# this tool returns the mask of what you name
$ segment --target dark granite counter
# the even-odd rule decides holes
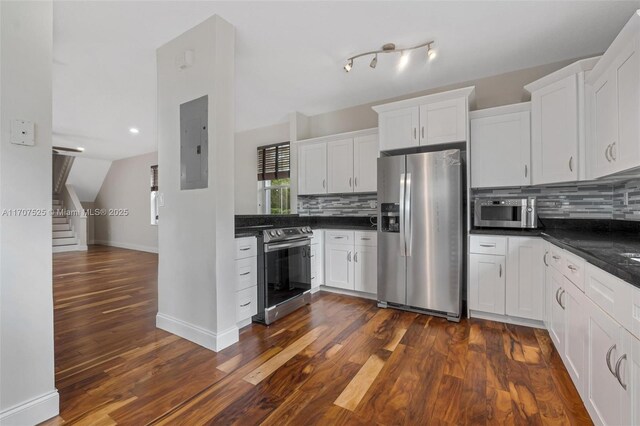
[[[640,288],[640,261],[632,260],[629,254],[640,254],[640,223],[624,221],[588,220],[547,221],[546,227],[533,230],[509,230],[487,229],[472,229],[470,234],[483,234],[513,236],[539,236],[553,244],[583,258],[588,262],[601,269],[635,286]]]
[[[361,230],[377,230],[376,225],[372,225],[370,217],[366,216],[301,216],[296,214],[294,215],[235,215],[235,237],[256,236],[266,229],[300,226],[309,226],[315,229],[338,229]]]

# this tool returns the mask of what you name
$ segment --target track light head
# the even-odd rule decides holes
[[[429,60],[432,60],[436,58],[437,54],[437,52],[429,45],[427,52],[427,56]]]
[[[371,68],[375,69],[377,64],[378,58],[377,53],[372,60],[371,59],[370,66]]]
[[[353,59],[349,59],[345,65],[344,64],[344,69],[347,73],[351,71],[353,64]]]

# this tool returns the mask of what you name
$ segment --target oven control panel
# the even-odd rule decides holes
[[[303,227],[295,227],[272,229],[263,231],[263,238],[265,243],[277,241],[285,241],[295,239],[306,238],[310,237],[313,231],[309,226],[305,226]]]

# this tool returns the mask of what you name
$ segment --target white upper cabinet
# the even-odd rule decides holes
[[[302,195],[327,193],[327,144],[323,141],[318,143],[299,144],[298,149],[298,193]]]
[[[476,188],[484,188],[526,186],[531,184],[531,167],[530,154],[531,150],[530,127],[530,103],[518,104],[470,112],[471,187]]]
[[[344,193],[353,192],[353,167],[354,155],[353,138],[338,140],[327,142],[328,168],[327,178],[328,180],[328,193]]]
[[[467,110],[468,112],[466,96],[457,98],[443,101],[424,104],[419,107],[420,121],[420,145],[428,145],[455,142],[467,141]]]
[[[474,99],[474,87],[461,89],[399,101],[372,107],[379,114],[380,150],[384,151],[415,147],[418,146],[468,141],[468,115],[469,107]]]
[[[377,191],[377,159],[379,154],[377,129],[369,129],[301,141],[297,143],[298,155],[298,194],[305,195],[336,193],[354,193],[373,192]]]
[[[572,64],[524,87],[531,93],[531,145],[532,184],[541,184],[578,181],[586,178],[585,140],[586,121],[585,116],[585,102],[584,85],[585,73],[593,68],[599,58],[589,58]]]
[[[380,150],[384,151],[419,146],[418,130],[419,124],[419,107],[413,106],[412,107],[402,108],[379,113]]]
[[[354,192],[377,192],[377,161],[379,154],[378,139],[378,135],[369,135],[367,136],[354,137],[353,142],[353,160]]]
[[[590,103],[588,111],[590,124],[589,132],[587,136],[587,154],[590,166],[590,178],[596,178],[635,168],[640,166],[640,122],[638,118],[640,111],[640,15],[636,12],[604,54],[587,79],[588,92]]]

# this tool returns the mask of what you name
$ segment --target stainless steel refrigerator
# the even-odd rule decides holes
[[[461,312],[461,295],[463,279],[463,195],[462,186],[463,180],[461,151],[458,149],[378,158],[378,303],[381,308],[389,306],[444,316],[453,321],[459,321]]]

